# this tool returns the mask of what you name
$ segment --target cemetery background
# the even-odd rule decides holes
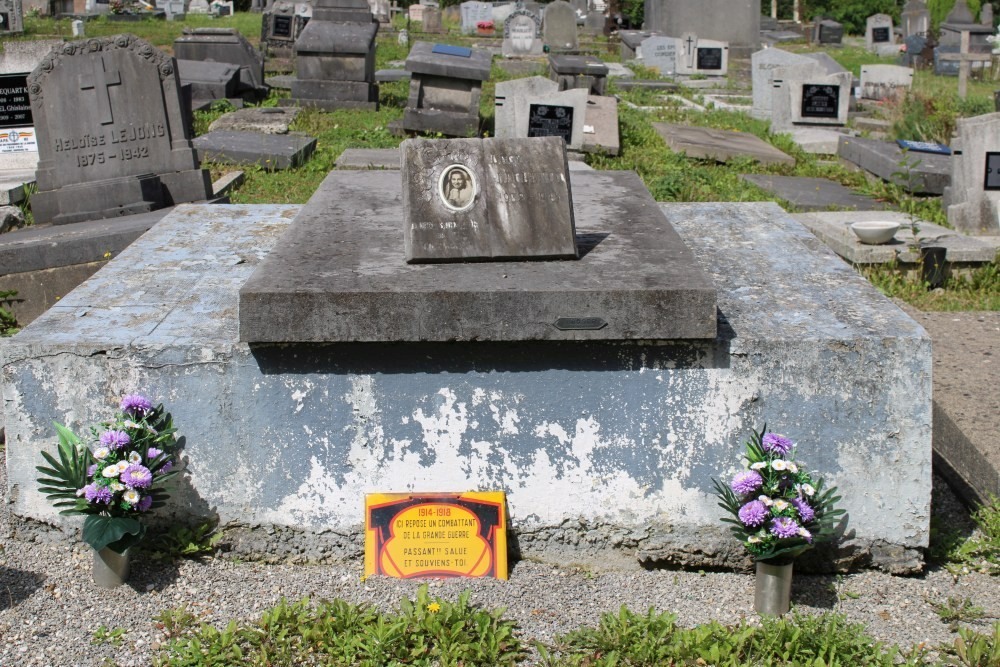
[[[623,105],[621,112],[622,137],[629,149],[620,159],[593,155],[587,161],[597,169],[636,169],[658,201],[764,201],[769,196],[739,180],[738,174],[747,172],[825,176],[863,192],[904,204],[908,196],[881,183],[873,183],[858,174],[808,156],[786,139],[768,137],[765,126],[734,114],[711,110],[705,114],[683,110],[679,104],[670,104],[651,114]],[[382,84],[382,109],[374,114],[305,112],[292,128],[320,137],[320,147],[312,161],[294,171],[274,173],[251,169],[246,185],[233,195],[235,201],[245,203],[305,202],[344,147],[393,147],[400,141],[385,129],[405,103],[406,91],[402,84]],[[664,150],[662,141],[648,125],[652,122],[680,122],[747,131],[767,139],[799,161],[796,169],[766,168],[748,164],[721,166],[708,162],[693,162]],[[864,590],[866,582],[879,582],[875,575],[863,575],[843,583],[820,578],[805,591],[800,602],[807,608],[825,609],[828,583],[838,589],[835,607],[875,628],[892,625],[872,610],[894,606],[884,600],[879,604]],[[388,597],[406,594],[406,589],[392,582],[373,582],[361,588],[343,583],[333,584],[316,581],[289,583],[297,576],[288,569],[260,569],[253,574],[274,583],[275,592],[265,597],[264,605],[274,603],[280,593],[294,595],[303,590],[326,595],[336,594],[382,602]],[[888,273],[875,272],[874,281],[925,306],[944,301],[960,308],[997,309],[997,279],[986,277],[978,291],[950,289],[930,295]],[[948,595],[965,595],[996,613],[986,600],[994,589],[990,580],[969,576],[963,585],[947,584],[948,577],[943,575],[908,589],[907,597],[925,601],[918,615],[936,620],[930,600],[943,604]],[[698,589],[696,575],[684,574],[670,583],[669,576],[655,583],[661,597],[650,604],[679,596],[668,587],[677,585],[692,590],[701,607],[736,605],[733,596],[719,597]],[[488,130],[492,119],[492,87],[499,81],[515,78],[495,62],[490,80],[484,88],[481,115]],[[955,110],[960,113],[988,109],[992,83],[973,83],[969,101]],[[181,564],[185,578],[204,576],[204,583],[192,587],[194,598],[211,599],[212,576],[196,565]],[[488,583],[476,583],[477,599],[484,604],[506,604],[505,592]],[[379,38],[379,67],[405,58],[406,50],[392,46],[397,42]],[[662,103],[658,95],[649,91],[617,91],[623,99],[639,107]],[[857,51],[847,49],[833,56],[859,66],[866,62],[885,63]],[[940,82],[932,77],[921,83],[918,73],[918,88],[925,83],[937,98],[954,85],[951,81]],[[898,641],[920,641],[924,638],[897,626],[883,631]],[[222,619],[234,602],[219,599],[207,616],[210,620]],[[922,216],[938,221],[942,218],[933,201],[918,202]],[[223,111],[218,109],[197,115],[199,134]],[[586,580],[594,575],[565,569],[554,575]],[[610,576],[608,584],[628,591],[636,586]],[[466,586],[467,582],[445,584],[441,589],[451,595]],[[571,617],[593,622],[593,611],[585,608]],[[685,99],[702,103],[706,99],[697,92],[681,91]],[[436,40],[459,43],[461,38],[450,34]],[[517,610],[527,620],[536,615],[532,609]],[[155,585],[169,592],[169,576]],[[568,601],[550,601],[555,609],[569,605]],[[539,578],[553,575],[552,571],[539,569]],[[229,168],[218,164],[212,171],[219,174]],[[696,621],[706,617],[691,612],[688,617]],[[613,54],[600,53],[605,60],[614,60]],[[939,634],[944,641],[951,635],[945,630]],[[171,38],[158,45],[169,49]],[[117,26],[109,26],[109,35],[117,32]],[[74,585],[68,582],[62,584],[64,591]],[[154,604],[161,597],[142,600]],[[201,609],[209,610],[208,603],[199,603]],[[349,568],[343,576],[354,577]],[[543,64],[536,73],[545,74]],[[256,34],[251,27],[244,34]]]

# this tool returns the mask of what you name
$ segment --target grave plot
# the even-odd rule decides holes
[[[883,210],[886,205],[871,198],[857,194],[838,183],[827,179],[757,174],[742,174],[741,178],[800,209],[808,211],[818,211],[832,209],[865,210]]]
[[[734,158],[747,158],[767,165],[774,164],[795,165],[795,159],[753,135],[743,132],[720,130],[701,127],[654,123],[654,127],[672,150],[684,153],[689,157],[713,159],[720,162],[726,162]]]
[[[905,151],[895,142],[887,142],[859,137],[841,136],[839,141],[838,156],[887,181],[899,185],[909,192],[917,194],[930,194],[941,195],[950,184],[952,167],[950,155],[913,151]]]

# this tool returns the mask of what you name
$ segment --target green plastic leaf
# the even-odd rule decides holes
[[[98,551],[108,546],[122,542],[126,536],[134,536],[136,543],[144,535],[145,530],[141,523],[135,519],[124,517],[112,517],[104,515],[95,515],[91,514],[85,520],[83,530],[83,539],[93,548]],[[128,543],[125,548],[132,545]]]

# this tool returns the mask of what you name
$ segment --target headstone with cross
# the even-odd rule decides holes
[[[683,34],[680,39],[680,53],[677,59],[676,74],[691,75],[726,76],[728,69],[729,43],[720,41],[701,39],[694,33],[689,32]]]
[[[179,203],[211,198],[212,190],[208,172],[200,168],[185,121],[175,60],[146,42],[128,34],[67,43],[51,51],[26,80],[38,139],[37,193],[31,198],[35,222],[61,224],[144,212]],[[80,113],[80,109],[92,109],[90,113]]]
[[[958,61],[959,65],[958,76],[958,96],[962,99],[966,98],[970,70],[973,63],[979,63],[985,66],[992,62],[992,55],[988,53],[970,53],[970,31],[962,30],[959,53],[938,53],[935,58],[940,61],[949,62]]]

